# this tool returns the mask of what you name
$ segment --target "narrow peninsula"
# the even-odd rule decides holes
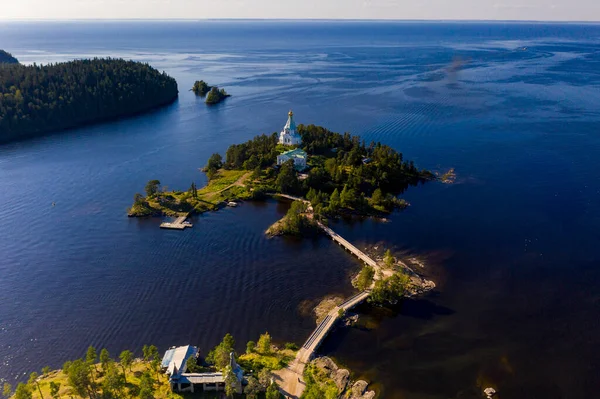
[[[26,66],[18,64],[6,64],[0,67],[0,136],[0,143],[45,135],[54,132],[97,122],[109,120],[141,113],[173,102],[178,96],[177,83],[174,79],[144,63],[107,58],[105,59],[79,60],[55,64]]]

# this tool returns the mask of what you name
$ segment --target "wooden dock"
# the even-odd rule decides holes
[[[186,221],[186,220],[189,215],[190,214],[186,214],[186,215],[178,217],[174,222],[164,222],[160,224],[160,228],[166,229],[170,229],[183,230],[186,228],[190,228],[194,226],[190,223]]]

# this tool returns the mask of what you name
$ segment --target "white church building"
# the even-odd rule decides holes
[[[279,144],[286,145],[300,145],[302,141],[300,136],[296,130],[296,126],[295,122],[293,118],[293,112],[290,110],[288,114],[288,119],[286,124],[283,129],[280,133],[279,138]]]

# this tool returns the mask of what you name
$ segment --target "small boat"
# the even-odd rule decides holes
[[[238,204],[235,202],[231,201],[227,203],[227,206],[232,207],[237,207]]]

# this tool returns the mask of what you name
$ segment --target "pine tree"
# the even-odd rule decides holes
[[[271,343],[272,343],[270,334],[267,332],[263,333],[265,334],[261,334],[257,343],[257,351],[262,354],[265,355],[269,355],[271,352]]]
[[[338,210],[339,209],[341,204],[340,195],[338,189],[336,188],[331,195],[329,201],[329,206],[330,210],[334,212]]]
[[[38,390],[41,398],[43,399],[43,395],[41,389],[38,379],[39,376],[37,372],[32,372],[30,375],[28,382],[28,384],[33,386],[35,388],[36,386]]]
[[[105,348],[103,348],[100,353],[99,359],[100,359],[101,366],[103,370],[106,374],[110,362],[111,361],[109,351]]]

